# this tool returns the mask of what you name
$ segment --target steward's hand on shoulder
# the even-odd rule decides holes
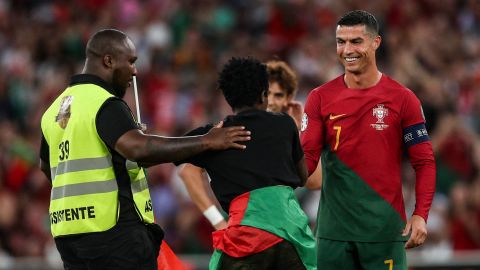
[[[248,141],[252,138],[250,136],[251,132],[246,130],[244,126],[237,126],[222,128],[223,124],[223,120],[206,134],[203,137],[204,142],[210,150],[222,150],[230,148],[239,149],[245,149],[247,146],[237,143],[239,142]]]

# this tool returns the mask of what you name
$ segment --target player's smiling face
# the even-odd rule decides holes
[[[352,26],[338,26],[336,32],[336,36],[337,54],[341,63],[344,65],[346,73],[347,72],[358,74],[364,73],[373,64],[375,64],[375,52],[379,45],[381,40],[380,36],[367,32],[365,25],[356,25]]]

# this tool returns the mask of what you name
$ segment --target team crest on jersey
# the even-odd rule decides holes
[[[302,133],[307,127],[308,123],[308,117],[306,113],[304,113],[302,118],[301,129]]]
[[[55,119],[55,121],[59,124],[62,129],[65,129],[67,125],[71,115],[71,105],[74,97],[72,96],[65,96],[62,100],[60,106],[59,112]]]
[[[383,130],[387,128],[388,128],[389,125],[387,125],[384,123],[384,119],[388,116],[388,109],[382,104],[377,104],[377,107],[373,108],[372,115],[377,118],[377,120],[375,124],[371,124],[371,127],[376,129],[377,130]]]

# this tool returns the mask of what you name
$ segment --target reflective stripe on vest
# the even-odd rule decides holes
[[[51,195],[51,200],[55,200],[68,197],[75,196],[103,193],[115,191],[118,189],[116,179],[112,179],[110,180],[94,182],[89,182],[76,184],[66,185],[58,187],[52,188]]]
[[[57,167],[51,167],[51,176],[53,182],[55,176],[60,175],[65,173],[81,171],[100,169],[104,169],[107,168],[112,167],[111,157],[100,157],[96,158],[88,158],[73,160],[69,160],[59,163]]]
[[[126,163],[125,165],[128,171],[131,183],[131,188],[137,212],[142,219],[146,223],[154,223],[154,217],[152,204],[146,176],[143,168],[139,167],[137,163],[126,159]]]
[[[145,190],[148,189],[148,184],[146,179],[145,177],[135,182],[131,183],[131,185],[132,193],[134,194]]]

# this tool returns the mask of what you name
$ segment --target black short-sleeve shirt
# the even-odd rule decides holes
[[[130,181],[126,167],[126,159],[113,149],[118,139],[129,130],[138,129],[138,126],[134,119],[130,109],[124,101],[116,97],[111,97],[102,106],[97,114],[96,123],[98,133],[100,137],[106,144],[112,156],[112,161],[115,174],[119,188],[119,192],[120,212],[118,224],[124,224],[140,221],[136,212],[130,186]],[[73,76],[70,85],[85,84],[90,83],[95,84],[103,88],[113,94],[113,91],[109,85],[98,77],[93,75],[82,74]],[[40,157],[44,162],[49,163],[49,146],[42,134],[42,138],[40,150]]]
[[[298,132],[296,125],[292,118],[284,113],[272,113],[255,109],[251,109],[226,118],[224,122],[224,127],[242,125],[252,133],[251,140],[244,144],[248,147],[244,150],[229,149],[224,151],[209,151],[179,163],[190,163],[206,169],[212,180],[211,187],[224,210],[228,211],[231,200],[244,193],[259,188],[276,185],[286,185],[294,188],[300,186],[300,179],[297,172],[296,164],[303,156],[303,151],[300,144]],[[189,136],[205,134],[214,126],[208,125],[196,129],[188,133]]]

